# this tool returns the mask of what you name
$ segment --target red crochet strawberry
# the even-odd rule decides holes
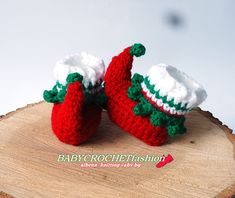
[[[54,103],[51,118],[52,130],[59,140],[65,143],[73,145],[78,145],[87,140],[96,132],[101,119],[102,107],[101,107],[104,97],[102,85],[102,80],[104,72],[104,65],[102,60],[84,53],[80,55],[76,54],[68,57],[58,62],[54,70],[55,75],[57,82],[51,91],[44,91],[44,99],[48,102]]]

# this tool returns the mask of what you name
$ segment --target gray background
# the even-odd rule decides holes
[[[235,21],[235,0],[165,0],[159,1],[155,0],[88,0],[84,1],[66,0],[23,0],[19,1],[5,0],[0,0],[0,91],[0,114],[4,114],[26,104],[42,100],[42,93],[44,89],[50,89],[54,83],[52,70],[56,61],[71,53],[86,51],[103,58],[107,66],[112,56],[117,54],[124,48],[136,42],[141,42],[147,47],[147,54],[134,62],[134,71],[144,74],[151,65],[163,62],[177,67],[190,75],[203,84],[208,93],[208,100],[201,105],[203,109],[211,111],[217,117],[234,129],[235,125],[235,110],[234,106],[235,96],[234,90],[235,80],[234,76],[235,70]]]

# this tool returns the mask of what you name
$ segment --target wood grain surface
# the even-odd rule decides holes
[[[95,136],[89,141],[80,146],[76,147],[64,144],[58,141],[51,131],[50,122],[50,116],[52,105],[41,102],[40,103],[29,105],[14,112],[8,114],[0,118],[0,192],[0,196],[12,196],[17,198],[24,197],[145,197],[231,197],[235,192],[235,172],[234,147],[235,141],[230,129],[222,124],[219,120],[215,119],[209,112],[204,112],[199,109],[195,110],[187,115],[187,124],[188,132],[184,135],[178,136],[169,140],[168,143],[160,147],[152,147],[147,145],[126,133],[111,123],[108,118],[107,113],[103,111],[103,118],[99,129]],[[170,153],[173,157],[174,161],[161,168],[156,168],[155,162],[141,163],[140,168],[126,168],[122,167],[116,168],[82,168],[81,163],[75,162],[57,162],[58,156],[62,154],[131,154],[139,155],[161,155]]]

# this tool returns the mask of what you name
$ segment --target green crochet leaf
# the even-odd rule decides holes
[[[142,89],[141,84],[143,82],[144,78],[142,75],[135,73],[132,78],[131,83],[132,81],[132,85],[128,88],[127,93],[129,98],[135,101],[139,101],[141,97],[142,93],[141,92]]]
[[[64,98],[66,94],[67,93],[65,89],[63,89],[59,91],[57,95],[57,102],[60,103],[64,101]]]
[[[179,118],[175,118],[168,120],[167,126],[168,134],[172,137],[178,134],[182,134],[186,132],[186,129],[184,125],[185,121],[185,117],[181,117]]]
[[[161,126],[166,122],[167,118],[166,114],[162,112],[159,111],[155,108],[153,112],[150,116],[150,122],[155,126]]]
[[[141,86],[137,85],[129,87],[127,93],[129,98],[130,98],[135,101],[139,101],[139,100],[141,96]]]
[[[129,98],[135,101],[139,102],[133,109],[134,114],[138,116],[144,116],[142,117],[148,116],[150,117],[150,121],[153,126],[159,126],[166,125],[169,136],[173,137],[174,136],[178,134],[186,133],[186,129],[184,125],[185,120],[185,116],[179,117],[177,117],[169,115],[159,110],[151,104],[146,100],[142,93],[142,89],[141,84],[144,80],[143,76],[139,74],[135,74],[132,78],[131,85],[128,89],[127,92]],[[154,85],[153,85],[148,84],[150,89],[154,89]],[[163,100],[167,100],[167,98],[163,98]],[[173,100],[169,102],[172,102],[174,105]]]
[[[68,85],[76,81],[82,82],[83,78],[79,73],[71,73],[73,74],[69,74],[66,80],[66,85],[64,85],[60,83],[57,81],[55,86],[54,86],[52,90],[45,90],[43,94],[43,97],[45,101],[52,103],[61,103],[63,102],[67,92]],[[107,99],[104,92],[104,86],[99,83],[98,83],[94,86],[90,83],[87,89],[83,85],[83,87],[85,99],[85,105],[87,105],[91,103],[94,103],[100,106],[105,107],[106,105]],[[100,87],[102,87],[102,88],[99,93],[92,93],[92,89],[95,89]]]
[[[44,100],[50,103],[53,103],[57,101],[57,96],[58,92],[56,86],[56,85],[51,89],[53,90],[46,90],[43,92],[43,96]]]
[[[140,102],[140,103],[135,106],[133,110],[134,110],[134,114],[137,115],[146,116],[150,114],[151,114],[152,110],[152,105],[149,103],[143,100]]]
[[[144,81],[144,77],[141,75],[137,73],[135,73],[132,78],[132,80],[131,78],[132,84],[138,83],[139,84],[143,82]]]

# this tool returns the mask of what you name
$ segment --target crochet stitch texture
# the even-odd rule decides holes
[[[178,134],[182,134],[186,132],[184,115],[205,100],[207,95],[203,87],[192,78],[176,68],[170,65],[162,64],[152,66],[146,76],[136,74],[132,75],[131,71],[133,62],[133,57],[139,57],[145,54],[145,47],[138,43],[125,49],[118,55],[113,57],[104,76],[104,65],[102,60],[86,53],[71,55],[58,62],[54,70],[57,81],[55,86],[50,90],[45,90],[43,96],[46,101],[54,104],[52,109],[51,122],[53,131],[59,140],[65,143],[73,145],[78,145],[88,140],[96,132],[101,120],[102,108],[106,108],[110,119],[112,121],[125,131],[142,141],[152,146],[159,146],[165,143],[170,135],[172,137]]]
[[[63,59],[58,61],[54,69],[54,74],[57,81],[55,86],[50,90],[45,90],[43,94],[44,100],[53,104],[51,119],[52,130],[59,140],[65,143],[73,145],[79,145],[89,139],[97,130],[101,120],[102,106],[105,105],[105,97],[102,84],[104,71],[104,67],[103,60],[86,53],[81,53],[68,56]]]
[[[161,145],[167,141],[168,137],[166,127],[164,124],[161,126],[154,126],[150,121],[150,116],[138,116],[134,113],[133,109],[139,102],[135,101],[128,97],[128,88],[132,85],[131,78],[131,72],[133,60],[133,56],[138,57],[145,54],[145,49],[143,45],[139,44],[135,44],[131,47],[127,48],[117,56],[113,57],[111,62],[108,67],[104,77],[105,85],[105,92],[107,99],[107,108],[110,119],[126,132],[127,132],[148,144],[153,146],[157,146]]]
[[[81,83],[82,79],[81,75],[77,73],[73,73],[68,75],[67,80],[68,86],[66,94],[64,98],[64,101],[60,103],[56,102],[53,106],[51,118],[52,130],[59,140],[65,143],[73,145],[79,145],[89,139],[96,132],[100,122],[101,118],[102,108],[95,103],[85,104],[85,97],[83,89],[83,84]],[[50,91],[44,91],[44,99],[46,100]]]

